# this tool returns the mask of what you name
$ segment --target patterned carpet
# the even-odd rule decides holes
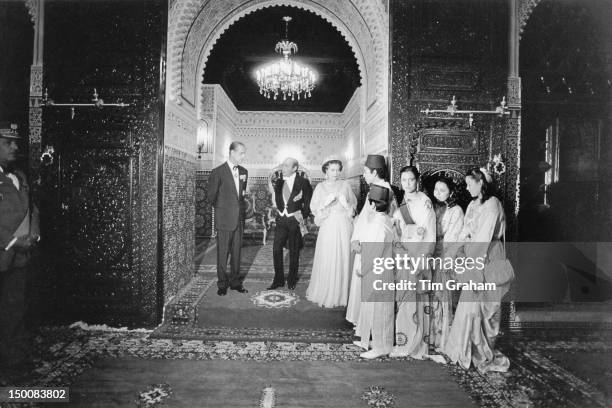
[[[267,276],[272,277],[274,273],[273,266],[273,249],[271,241],[266,245],[261,245],[258,241],[246,240],[242,248],[241,255],[241,271],[248,270],[247,276]],[[212,242],[204,242],[196,248],[197,255],[195,261],[198,273],[216,278],[216,245],[213,240]],[[314,254],[314,246],[306,246],[301,250],[300,257],[300,263],[298,271],[300,278],[305,278],[310,276]],[[285,264],[287,269],[288,263],[288,251],[285,251]]]
[[[146,360],[134,358],[105,358],[98,361],[72,385],[71,407],[89,407],[92,397],[101,408],[130,406],[138,390],[146,390],[152,385],[165,384],[165,407],[258,407],[263,388],[268,387],[274,388],[276,407],[307,408],[323,407],[344,408],[356,408],[369,406],[362,398],[370,386],[378,385],[392,398],[395,407],[427,408],[432,406],[432,395],[438,395],[435,406],[448,408],[477,407],[453,380],[443,367],[418,361],[408,364],[404,362],[318,361],[236,361],[210,360],[204,361],[160,360]]]
[[[361,350],[351,343],[350,333],[328,322],[325,326],[299,330],[300,323],[291,325],[287,318],[279,329],[272,324],[240,328],[226,327],[214,328],[198,326],[198,314],[211,308],[205,295],[215,283],[214,274],[202,270],[166,310],[166,322],[154,332],[120,330],[76,324],[70,327],[44,327],[33,335],[32,370],[4,372],[0,366],[0,386],[68,386],[73,397],[70,406],[194,407],[199,406],[258,407],[262,400],[270,407],[332,406],[347,407],[479,406],[484,407],[612,407],[612,330],[528,330],[503,334],[496,346],[511,360],[510,372],[481,374],[474,369],[464,370],[455,365],[438,365],[434,362],[383,358],[368,362],[358,358]],[[247,295],[228,294],[227,302],[251,306],[282,314],[307,300],[277,293],[263,299],[256,282],[268,280],[270,272],[263,270],[270,249],[252,246],[255,271],[247,281],[253,290]],[[257,299],[264,304],[285,304],[278,307],[255,306]],[[307,282],[307,268],[303,268],[301,286]],[[200,261],[211,255],[210,251],[201,256]]]
[[[249,294],[240,294],[230,290],[226,296],[221,297],[216,294],[216,248],[214,242],[198,247],[202,255],[197,258],[198,274],[173,303],[166,307],[166,316],[161,327],[154,332],[153,337],[160,338],[244,341],[275,341],[330,342],[351,343],[353,339],[352,327],[344,320],[345,308],[325,309],[321,308],[307,300],[305,294],[309,281],[314,253],[314,248],[308,246],[302,249],[300,258],[299,281],[295,291],[289,291],[286,287],[273,291],[266,290],[273,278],[272,255],[272,246],[249,242],[242,248],[242,270],[248,271],[244,286],[249,290]],[[288,253],[285,253],[285,264],[288,265]]]
[[[97,377],[96,372],[111,365],[132,370],[133,359],[142,360],[137,365],[143,369],[130,372],[133,387],[117,386],[118,400],[132,395],[131,403],[123,406],[147,406],[138,402],[141,394],[162,396],[160,402],[168,406],[188,406],[178,402],[192,396],[176,394],[181,385],[160,377],[152,378],[150,370],[154,367],[162,371],[183,368],[187,372],[201,366],[202,374],[211,373],[194,361],[239,362],[277,362],[291,367],[290,362],[319,362],[324,368],[327,361],[331,370],[340,362],[359,362],[359,349],[351,344],[288,342],[244,342],[154,339],[149,332],[85,330],[78,327],[43,327],[35,338],[34,362],[37,368],[26,375],[0,379],[0,385],[70,386],[73,393],[82,393],[79,401],[88,396],[91,403],[81,406],[94,406],[96,395],[108,399],[108,384],[101,380],[117,381],[111,377]],[[397,397],[395,386],[384,373],[388,369],[392,372],[403,366],[407,375],[400,380],[419,386],[419,375],[410,375],[414,368],[433,367],[430,373],[437,372],[439,376],[452,379],[480,407],[611,407],[610,394],[599,384],[606,380],[609,387],[610,372],[593,382],[584,371],[568,371],[570,365],[555,362],[551,353],[570,353],[580,355],[605,357],[608,362],[612,351],[612,332],[552,332],[548,331],[503,337],[500,348],[511,358],[511,371],[505,374],[493,373],[482,375],[475,370],[466,371],[456,366],[439,366],[432,362],[382,359],[358,364],[367,365],[373,363],[380,374],[369,385],[380,386]],[[429,393],[430,406],[442,405],[447,388]],[[366,401],[361,401],[355,407],[368,407]],[[360,389],[357,396],[362,396],[365,390]],[[164,390],[172,392],[163,398]],[[147,364],[153,360],[159,365]],[[396,404],[396,407],[413,406]],[[97,386],[90,385],[97,379]],[[177,365],[175,359],[184,363]],[[239,387],[234,392],[242,392]],[[246,406],[259,406],[255,403]],[[266,386],[262,380],[259,385]]]

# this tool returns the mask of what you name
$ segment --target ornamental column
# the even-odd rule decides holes
[[[29,102],[29,164],[30,176],[34,181],[39,180],[39,167],[41,151],[42,108],[40,104],[43,92],[43,55],[44,33],[44,0],[25,0],[34,28],[33,55],[33,61],[31,66],[30,79]],[[35,182],[32,187],[37,189],[39,183]]]

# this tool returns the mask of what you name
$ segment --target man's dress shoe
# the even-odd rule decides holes
[[[227,288],[219,288],[217,292],[218,295],[221,296],[225,296],[227,293]]]
[[[272,285],[267,288],[267,290],[273,290],[279,288],[284,287],[284,284],[273,283]]]
[[[295,290],[296,286],[296,283],[290,283],[292,284],[288,284],[288,289],[291,290]]]
[[[249,290],[245,289],[242,285],[237,287],[233,287],[230,289],[238,292],[241,293],[248,293],[248,291]]]

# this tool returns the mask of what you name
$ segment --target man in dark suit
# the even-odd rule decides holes
[[[13,168],[16,159],[19,137],[15,124],[11,126],[0,124],[0,368],[10,369],[12,367],[18,369],[27,356],[25,331],[27,267],[30,257],[30,250],[39,240],[39,222],[38,209],[31,204],[29,187],[24,173]]]
[[[273,249],[273,254],[275,275],[272,285],[267,289],[271,290],[284,286],[285,282],[283,259],[283,249],[286,245],[289,250],[289,273],[287,277],[287,284],[289,289],[294,290],[298,279],[299,252],[303,245],[303,239],[301,231],[301,225],[310,214],[310,202],[312,195],[312,188],[308,180],[296,173],[298,168],[297,159],[287,158],[281,166],[282,177],[278,179],[274,187],[274,203],[279,212],[276,221],[276,228]]]
[[[222,296],[226,295],[228,287],[241,293],[249,292],[242,286],[246,275],[240,273],[241,251],[245,212],[245,205],[244,196],[248,180],[248,171],[239,164],[244,160],[246,152],[244,144],[237,142],[232,142],[229,149],[229,156],[228,161],[212,170],[208,183],[208,194],[215,212],[215,222],[217,229],[217,255],[218,295]],[[227,275],[227,263],[231,252],[231,273]]]

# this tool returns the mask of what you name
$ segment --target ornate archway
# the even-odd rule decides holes
[[[199,80],[206,66],[207,58],[215,43],[227,28],[244,16],[262,8],[277,6],[292,6],[310,11],[331,23],[345,38],[356,56],[363,81],[366,86],[366,98],[368,107],[377,102],[386,104],[388,69],[388,12],[382,2],[367,0],[330,0],[325,2],[309,0],[244,0],[204,1],[176,0],[170,6],[168,36],[168,77],[167,96],[180,104],[183,100],[192,106],[197,104]]]

